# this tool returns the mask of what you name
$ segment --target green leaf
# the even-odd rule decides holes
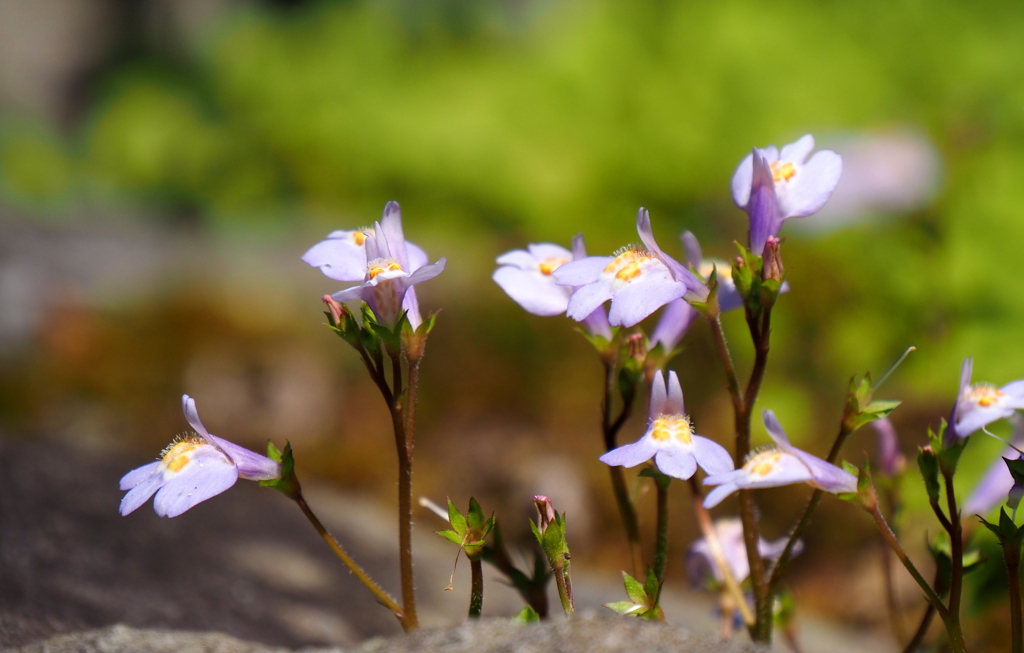
[[[638,603],[646,606],[648,599],[647,592],[642,584],[627,573],[622,571],[624,584],[627,595],[634,603]]]
[[[448,500],[448,511],[450,523],[455,531],[463,535],[467,532],[468,528],[467,522],[465,518],[457,508],[450,498]]]
[[[464,545],[463,544],[463,536],[453,530],[444,530],[440,531],[436,531],[437,534],[460,546]]]
[[[619,601],[603,604],[603,606],[612,610],[619,614],[626,615],[638,615],[643,611],[648,610],[645,605],[633,603],[629,601]]]
[[[469,527],[473,530],[481,530],[485,522],[484,514],[478,502],[471,496],[469,503],[469,509],[466,516]]]
[[[938,459],[931,445],[925,447],[919,448],[918,459],[918,465],[924,481],[926,490],[929,498],[932,502],[938,502],[940,497],[940,486],[938,478],[939,470]]]
[[[512,623],[528,624],[537,623],[541,620],[538,614],[531,606],[527,605],[514,617],[512,619]]]

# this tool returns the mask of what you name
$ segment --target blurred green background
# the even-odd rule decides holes
[[[907,345],[918,347],[881,393],[907,402],[893,416],[909,455],[950,407],[964,356],[974,355],[976,378],[1002,384],[1023,375],[1024,296],[1017,278],[1024,233],[1024,92],[1018,71],[1024,52],[1024,15],[1014,3],[900,0],[847,2],[483,0],[63,2],[5,4],[0,117],[0,425],[13,437],[55,436],[136,450],[143,461],[183,427],[177,396],[193,394],[211,430],[254,446],[267,438],[292,439],[305,472],[391,498],[393,456],[386,415],[352,352],[323,327],[318,297],[338,287],[298,260],[304,250],[333,229],[366,226],[392,198],[403,205],[407,236],[450,267],[421,290],[421,306],[444,309],[424,366],[417,491],[437,498],[475,495],[520,521],[536,491],[563,500],[579,532],[581,558],[615,567],[623,544],[596,536],[616,524],[597,434],[601,365],[566,319],[527,316],[489,280],[495,255],[530,242],[567,242],[582,230],[592,253],[608,253],[634,239],[636,207],[649,207],[662,247],[677,254],[676,233],[692,229],[710,254],[728,258],[746,233],[746,216],[730,201],[729,182],[736,165],[755,145],[785,144],[808,132],[847,156],[846,202],[786,228],[785,264],[792,289],[776,313],[772,360],[761,404],[775,410],[795,441],[818,454],[827,450],[851,374],[884,371]],[[826,501],[793,582],[822,609],[859,624],[886,625],[875,594],[856,601],[827,591],[835,578],[878,556],[871,526],[848,506]],[[701,432],[727,443],[732,417],[703,325],[687,336],[687,351],[674,361]],[[807,490],[767,491],[761,504],[769,536],[784,533]],[[965,458],[966,492],[1000,447],[980,441]],[[973,614],[992,642],[1000,642],[1001,607]],[[726,323],[742,367],[750,358],[739,315]],[[693,532],[692,517],[680,510],[673,553],[680,556]],[[845,456],[859,462],[875,444],[868,431],[850,440]],[[914,471],[906,488],[911,507],[922,505]],[[626,428],[624,441],[642,433],[642,417]]]

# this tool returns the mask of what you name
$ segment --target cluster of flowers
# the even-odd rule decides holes
[[[302,260],[334,280],[358,284],[330,295],[330,301],[364,300],[381,324],[393,329],[404,315],[414,330],[423,322],[413,285],[437,277],[444,269],[446,261],[443,257],[431,265],[423,249],[405,240],[402,227],[400,208],[397,202],[388,202],[379,221],[371,228],[332,232],[303,255]],[[273,481],[281,478],[281,463],[208,433],[200,420],[193,399],[185,395],[183,401],[185,417],[195,431],[176,438],[162,453],[160,459],[129,472],[120,481],[120,488],[126,492],[119,510],[123,516],[134,511],[155,494],[154,507],[159,516],[175,517],[201,502],[227,490],[240,478],[257,481]]]
[[[625,247],[613,256],[586,256],[582,234],[575,237],[572,252],[551,243],[531,244],[527,250],[515,250],[499,256],[493,278],[526,311],[542,316],[562,314],[581,322],[591,335],[611,339],[611,327],[633,327],[660,309],[665,308],[647,343],[651,349],[659,344],[667,353],[675,348],[700,312],[693,305],[708,301],[710,291],[707,279],[716,274],[718,310],[728,311],[744,305],[726,262],[703,257],[699,242],[690,231],[680,235],[685,255],[682,264],[660,248],[655,239],[648,210],[639,209],[636,226],[642,245]],[[831,492],[853,492],[856,488],[855,476],[792,446],[771,410],[764,412],[764,422],[776,446],[758,451],[735,469],[731,455],[715,441],[694,433],[684,409],[682,390],[675,372],[669,372],[667,387],[661,370],[652,382],[648,430],[638,441],[613,450],[600,457],[605,464],[632,467],[653,458],[662,474],[688,480],[700,466],[708,475],[704,484],[719,486],[707,496],[705,506],[711,508],[738,489],[770,487],[805,482]],[[837,153],[825,149],[808,158],[814,148],[814,137],[807,135],[780,150],[773,146],[755,150],[740,163],[732,179],[733,200],[750,215],[749,240],[751,254],[762,256],[768,243],[778,236],[786,218],[810,216],[824,205],[839,181],[843,161]]]

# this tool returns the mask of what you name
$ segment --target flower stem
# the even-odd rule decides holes
[[[560,601],[566,616],[571,617],[574,613],[574,605],[568,588],[565,570],[564,566],[560,566],[552,569],[558,591]]]
[[[663,482],[659,479],[655,479],[657,490],[657,526],[656,547],[654,561],[654,572],[660,586],[664,581],[664,577],[667,561],[668,535],[668,490],[669,482]]]
[[[770,587],[774,589],[780,581],[783,569],[791,557],[797,542],[809,523],[813,513],[820,502],[824,492],[817,488],[812,494],[799,520],[790,533],[789,538],[782,553],[772,567],[769,582]],[[845,418],[841,422],[839,431],[826,459],[830,463],[834,463],[846,440],[853,431],[848,427]]]
[[[408,407],[414,406],[416,389],[414,384],[418,381],[417,365],[410,364],[409,386],[403,395],[402,380],[401,355],[397,352],[388,352],[392,359],[393,383],[391,409],[393,428],[395,434],[399,473],[398,481],[399,491],[399,554],[402,600],[404,609],[403,626],[407,631],[417,629],[418,619],[416,610],[411,538],[412,534],[412,464],[414,447],[413,432],[409,429],[412,425],[406,418],[403,408],[403,396]]]
[[[300,493],[294,500],[319,534],[340,560],[346,565],[353,575],[369,589],[374,596],[394,614],[405,628],[404,613],[402,607],[367,574],[350,556],[334,536],[330,534],[312,511],[303,497]]]
[[[1021,553],[1019,547],[1008,546],[1004,543],[1003,548],[1004,560],[1007,568],[1009,584],[1011,618],[1012,636],[1012,653],[1024,653],[1024,629],[1022,629],[1020,573],[1019,575]]]
[[[471,596],[469,608],[468,617],[472,619],[477,619],[481,616],[483,601],[483,585],[482,562],[479,557],[470,558],[471,570]]]
[[[626,534],[630,551],[634,574],[640,576],[644,567],[638,520],[626,483],[623,468],[616,466],[609,466],[613,490]],[[613,363],[605,361],[605,375],[602,428],[605,450],[610,451],[617,447],[617,434],[630,415],[634,402],[625,400],[618,416],[613,419],[613,402],[616,386],[616,369]]]
[[[965,653],[965,643],[958,621],[943,604],[941,599],[919,572],[907,555],[889,527],[876,504],[873,508],[865,508],[872,516],[881,534],[907,570],[922,589],[926,598],[943,621],[949,636],[950,645],[954,653]]]
[[[888,547],[883,547],[880,551],[885,587],[886,600],[894,635],[900,646],[905,645],[907,638],[903,616],[897,602],[892,555]],[[887,505],[894,525],[900,509],[899,495],[895,488],[890,487],[885,493]],[[899,535],[897,529],[893,527],[894,537]]]
[[[736,607],[740,612],[746,625],[750,626],[755,623],[755,619],[741,587],[736,580],[726,559],[712,522],[709,512],[703,505],[703,492],[695,475],[690,478],[690,486],[694,504],[694,508],[704,539],[708,544],[713,559],[722,576],[725,587]]]
[[[951,562],[952,566],[948,604],[949,621],[955,625],[955,629],[951,630],[946,626],[952,640],[957,634],[962,641],[963,637],[960,631],[960,609],[963,581],[963,542],[962,525],[957,507],[953,483],[953,475],[952,471],[943,470],[948,508],[950,527],[949,533],[951,544]]]
[[[734,413],[739,414],[743,409],[743,401],[740,391],[740,387],[738,379],[725,337],[720,318],[717,314],[709,323],[711,330],[716,351],[722,363],[734,409]]]
[[[751,637],[756,642],[770,642],[773,624],[772,603],[772,589],[765,571],[764,562],[758,548],[759,532],[753,495],[750,490],[740,490],[739,495],[741,520],[743,524],[744,538],[750,569],[751,585],[754,593],[756,621],[751,630]],[[762,309],[760,325],[755,317],[748,309],[748,325],[755,348],[755,358],[750,377],[742,401],[742,410],[736,414],[736,453],[737,467],[741,466],[750,451],[751,414],[766,370],[770,344],[770,330],[771,306]]]

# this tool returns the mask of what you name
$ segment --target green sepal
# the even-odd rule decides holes
[[[750,315],[759,316],[763,308],[762,299],[762,283],[763,257],[753,255],[751,251],[738,242],[735,242],[739,250],[742,263],[738,261],[733,264],[732,279]]]
[[[612,339],[610,340],[600,335],[591,334],[583,326],[579,326],[574,329],[587,340],[597,351],[603,359],[615,360],[615,348],[613,344],[617,338],[622,327],[611,327]]]
[[[927,494],[931,503],[937,503],[940,499],[941,488],[939,481],[939,467],[938,458],[932,446],[929,445],[924,447],[919,447],[918,458],[918,467],[923,478]]]
[[[646,590],[643,584],[642,584],[627,573],[623,571],[623,579],[626,592],[631,601],[635,603],[646,604],[648,598]]]
[[[838,498],[849,502],[856,503],[869,512],[875,510],[878,504],[876,492],[872,482],[869,465],[866,461],[862,468],[858,468],[846,461],[842,461],[842,468],[857,477],[857,492],[841,493],[837,494]]]
[[[341,304],[341,310],[340,321],[336,322],[332,314],[328,311],[325,312],[329,323],[329,327],[351,346],[359,350],[361,343],[361,328],[358,322],[345,304]]]
[[[465,534],[469,528],[465,518],[449,497],[448,502],[448,511],[449,521],[455,531],[461,534]]]
[[[844,428],[851,433],[864,425],[873,421],[886,417],[896,409],[902,402],[894,400],[873,400],[873,389],[870,372],[859,379],[855,376],[851,378],[843,420]]]
[[[460,546],[464,545],[463,544],[463,536],[453,530],[443,530],[441,531],[436,531],[436,535],[437,534]]]
[[[363,302],[360,308],[362,323],[359,333],[362,346],[375,357],[379,355],[381,350],[381,341],[375,330],[375,326],[378,325],[377,319],[369,305]]]
[[[984,525],[996,535],[1003,547],[1009,547],[1019,553],[1024,537],[1024,526],[1018,528],[1012,518],[1005,508],[1001,507],[998,524],[993,524],[980,517],[979,518]]]
[[[946,420],[942,419],[938,431],[929,430],[928,434],[931,448],[936,452],[940,473],[951,476],[955,473],[960,458],[970,438],[957,438],[950,443],[945,443],[945,436],[948,426]]]
[[[644,585],[644,590],[649,599],[652,601],[651,606],[655,607],[660,597],[661,586],[652,566],[648,566],[646,579]]]
[[[402,336],[404,329],[409,328],[408,311],[404,311],[393,330],[375,321],[370,325],[374,333],[384,344],[386,349],[390,355],[396,355],[401,352],[402,344]]]
[[[274,488],[294,500],[301,496],[301,490],[299,482],[294,473],[294,460],[290,443],[286,440],[286,445],[283,451],[279,450],[272,442],[268,441],[267,446],[267,457],[281,464],[281,478],[258,481],[261,486]]]
[[[645,605],[634,603],[630,601],[618,601],[616,602],[606,603],[602,606],[612,610],[619,614],[629,616],[637,616],[648,609]]]
[[[1019,484],[1024,485],[1024,458],[1019,458],[1013,459],[1004,457],[1003,459],[1013,479],[1015,484]]]
[[[538,524],[531,520],[531,528],[553,569],[562,569],[569,556],[569,551],[565,537],[565,513],[560,514],[556,512],[554,521],[548,524],[546,528],[542,533]]]
[[[527,605],[514,617],[510,620],[514,623],[527,624],[539,623],[540,619],[539,615],[531,606]]]
[[[719,284],[718,280],[717,265],[714,265],[711,273],[706,281],[706,285],[709,291],[708,297],[702,302],[690,302],[691,306],[707,319],[712,320],[719,316],[721,312],[718,300],[718,290]],[[698,278],[702,278],[699,273],[691,264],[691,269]]]
[[[470,529],[474,530],[478,530],[482,529],[487,521],[479,504],[472,496],[469,503],[469,509],[467,513],[467,521]]]

